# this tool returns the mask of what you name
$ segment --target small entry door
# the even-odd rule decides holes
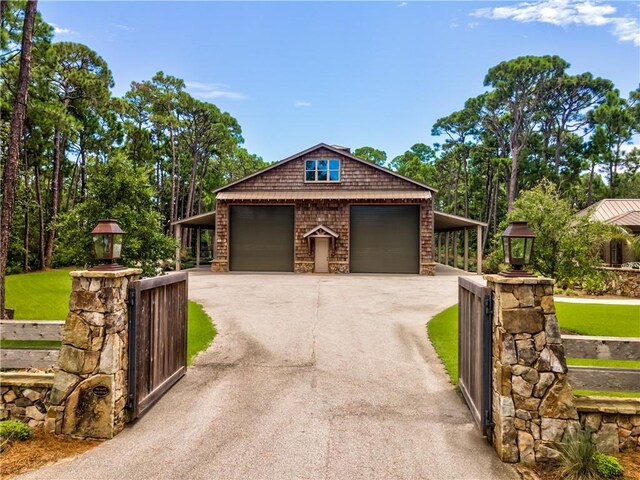
[[[314,273],[328,273],[329,247],[329,238],[318,237],[314,239],[315,245],[315,262]]]

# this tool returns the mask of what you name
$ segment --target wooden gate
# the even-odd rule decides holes
[[[483,434],[490,438],[492,425],[491,408],[491,394],[492,368],[491,364],[492,330],[491,326],[492,318],[492,299],[491,292],[483,280],[464,277],[459,277],[458,349],[459,375],[459,386],[474,419]]]
[[[132,420],[141,416],[169,389],[185,374],[187,362],[187,316],[188,274],[183,272],[135,281],[129,286],[129,394],[127,406]]]

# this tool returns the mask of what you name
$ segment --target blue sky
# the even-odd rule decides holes
[[[368,145],[385,150],[391,159],[418,142],[434,143],[430,128],[437,119],[461,108],[467,98],[483,92],[483,78],[489,68],[501,61],[524,55],[558,54],[571,63],[570,73],[589,72],[612,80],[625,96],[640,82],[640,3],[572,0],[534,0],[527,3],[517,2],[160,2],[81,2],[43,1],[38,6],[45,20],[56,26],[55,40],[84,42],[108,62],[115,79],[114,95],[126,92],[131,81],[147,80],[158,70],[185,79],[193,96],[212,102],[236,117],[242,126],[246,149],[272,162],[320,142],[356,147]]]

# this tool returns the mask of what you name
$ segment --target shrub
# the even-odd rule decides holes
[[[612,228],[602,223],[593,220],[587,215],[577,216],[570,203],[561,197],[555,185],[547,181],[543,181],[531,190],[522,192],[514,204],[513,209],[508,215],[508,220],[516,220],[527,221],[532,231],[536,234],[531,269],[539,274],[557,279],[557,287],[566,288],[588,283],[589,289],[595,291],[601,290],[604,281],[603,274],[599,269],[601,265],[600,248],[610,237]],[[500,237],[507,223],[503,222],[500,227],[499,232],[493,239],[494,249],[487,259],[487,264],[492,267],[502,261],[502,249]]]
[[[596,453],[594,457],[596,467],[599,473],[605,478],[611,478],[620,476],[623,472],[623,468],[619,462],[615,457],[601,453]]]
[[[600,480],[602,477],[598,469],[598,465],[596,461],[597,448],[591,436],[591,432],[579,431],[569,431],[566,435],[564,441],[559,444],[559,477],[565,480]]]
[[[15,440],[19,440],[23,441],[29,439],[32,433],[31,429],[25,424],[18,420],[7,420],[0,422],[0,441],[5,442]]]
[[[120,155],[115,155],[106,163],[93,163],[88,166],[90,175],[87,181],[87,199],[68,212],[61,214],[57,222],[58,232],[55,254],[55,264],[60,266],[69,265],[81,266],[93,264],[91,230],[101,218],[115,218],[127,234],[124,240],[121,263],[127,266],[143,268],[143,276],[154,276],[162,262],[173,258],[176,245],[174,240],[163,234],[161,215],[155,210],[153,194],[153,189],[150,184],[148,172],[144,168],[132,166]]]

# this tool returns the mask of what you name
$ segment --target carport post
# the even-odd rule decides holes
[[[444,264],[447,265],[448,265],[449,261],[449,236],[450,236],[449,232],[446,232],[445,237],[445,259]]]
[[[201,233],[201,228],[199,227],[197,228],[196,237],[196,267],[197,269],[200,265],[200,253]]]
[[[477,224],[477,274],[482,274],[482,267],[483,247],[483,241],[482,226]]]
[[[458,231],[454,231],[452,236],[453,238],[453,267],[456,268],[458,267],[458,257],[457,253],[458,247]]]
[[[465,226],[464,231],[464,270],[468,272],[468,230]]]
[[[175,238],[177,243],[176,250],[176,257],[175,270],[178,271],[181,269],[180,259],[181,251],[181,225],[176,223],[175,228]]]
[[[440,263],[442,263],[442,244],[441,246],[442,240],[442,233],[438,233],[438,244],[437,257],[437,261]]]

